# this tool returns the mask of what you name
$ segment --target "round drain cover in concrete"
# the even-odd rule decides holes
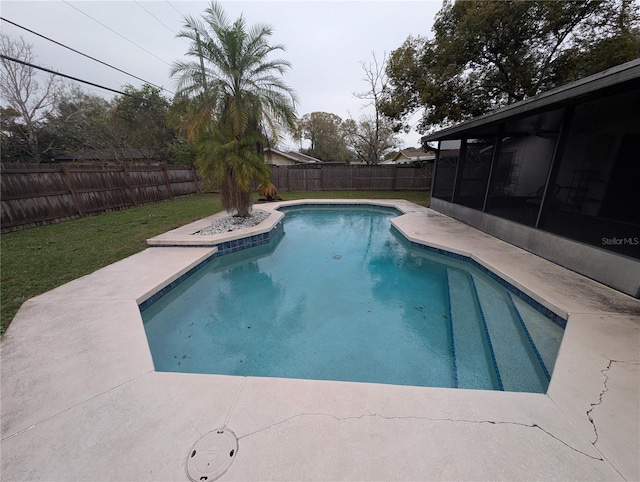
[[[205,434],[202,438],[195,443],[187,457],[186,471],[189,479],[195,482],[202,482],[214,480],[220,477],[231,465],[237,453],[238,447],[237,439],[235,435],[232,431],[225,429],[218,429]]]

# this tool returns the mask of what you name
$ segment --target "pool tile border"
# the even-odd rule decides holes
[[[392,225],[392,231],[403,238],[411,247],[446,256],[453,259],[469,263],[487,275],[520,298],[533,308],[547,317],[563,329],[566,329],[567,320],[546,307],[518,288],[494,272],[471,257],[420,243],[410,240],[396,227]]]
[[[159,290],[142,302],[138,303],[138,307],[141,313],[147,309],[165,295],[183,282],[195,273],[209,264],[212,260],[216,258],[217,253],[213,253],[213,254],[177,278],[169,284]]]
[[[259,246],[268,243],[283,231],[283,226],[280,220],[271,230],[267,232],[224,242],[214,245],[218,249],[213,254],[183,274],[175,280],[152,295],[138,305],[140,312],[143,312],[169,292],[195,273],[206,266],[212,261],[222,256],[237,252],[242,250]],[[192,247],[185,245],[177,245],[174,247]]]
[[[218,251],[216,254],[217,257],[240,251],[246,249],[262,245],[268,243],[283,230],[282,222],[279,222],[268,232],[258,234],[221,243],[217,245]]]
[[[395,207],[391,206],[361,203],[305,203],[303,204],[297,204],[285,205],[277,208],[277,210],[283,212],[296,210],[313,209],[318,209],[329,208],[327,209],[343,208],[347,207],[352,208],[366,209],[384,211],[395,214],[396,216],[400,216],[406,213]]]

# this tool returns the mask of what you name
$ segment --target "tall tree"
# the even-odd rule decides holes
[[[349,162],[352,158],[352,154],[347,145],[348,125],[336,114],[324,112],[314,112],[304,115],[300,121],[298,128],[300,137],[310,141],[310,147],[306,149],[300,149],[302,153],[319,159],[328,162]]]
[[[31,162],[32,158],[31,151],[26,139],[24,125],[19,122],[20,117],[20,113],[11,107],[0,107],[0,159],[2,163],[17,162]]]
[[[290,67],[289,62],[281,59],[269,59],[272,53],[284,50],[282,45],[270,45],[269,40],[273,32],[272,27],[260,24],[248,27],[243,15],[231,24],[220,5],[212,1],[201,19],[185,16],[183,29],[178,36],[192,42],[187,54],[188,60],[175,62],[171,70],[172,75],[178,77],[178,100],[183,109],[181,114],[175,115],[186,138],[196,143],[197,163],[205,177],[215,180],[221,190],[221,200],[226,210],[235,212],[240,216],[249,216],[251,206],[250,181],[270,182],[270,172],[262,155],[262,149],[270,140],[279,139],[285,129],[295,130],[295,96],[289,87],[285,85],[281,77]]]
[[[350,126],[348,138],[350,147],[353,151],[357,159],[368,164],[376,164],[384,159],[385,154],[399,143],[395,135],[392,124],[381,112],[381,102],[386,91],[388,82],[386,72],[387,58],[385,53],[382,60],[378,60],[374,52],[372,54],[373,60],[368,62],[361,62],[361,66],[365,75],[364,80],[367,85],[367,91],[353,94],[356,98],[367,101],[365,107],[373,107],[373,115],[365,116]]]
[[[367,164],[375,165],[384,160],[386,154],[392,149],[398,145],[398,140],[393,130],[393,124],[390,120],[382,116],[378,117],[365,115],[360,118],[358,122],[350,119],[345,122],[347,143],[356,159]]]
[[[52,108],[62,88],[62,84],[50,73],[41,84],[36,79],[36,69],[26,64],[33,64],[35,58],[32,52],[32,46],[21,37],[17,39],[12,38],[4,33],[0,32],[0,82],[0,93],[5,103],[16,114],[13,125],[15,129],[12,135],[19,135],[23,138],[20,143],[27,147],[31,161],[39,162],[42,155],[48,150],[49,146],[41,146],[38,137],[38,130],[41,126],[47,114]],[[10,59],[14,59],[25,63],[16,62]]]
[[[53,111],[47,114],[46,121],[38,134],[52,145],[51,155],[65,154],[92,151],[99,151],[104,158],[123,163],[142,158],[149,160],[170,159],[170,145],[176,138],[175,130],[170,127],[167,120],[168,105],[158,89],[152,86],[144,85],[138,89],[128,85],[123,87],[123,91],[130,95],[118,96],[110,102],[99,96],[87,93],[78,87],[72,87],[60,95]]]
[[[175,138],[175,132],[168,122],[169,105],[166,99],[162,96],[161,89],[145,83],[139,90],[131,85],[124,86],[124,92],[129,95],[117,97],[113,103],[113,113],[114,127],[117,131],[118,147],[129,149],[133,148],[138,150],[146,156],[158,159],[163,157],[168,144]]]
[[[97,95],[88,93],[76,86],[67,90],[60,95],[53,110],[47,114],[46,123],[42,130],[52,142],[54,147],[52,155],[68,154],[85,150],[106,149],[116,145],[117,140],[113,129],[112,114],[113,109],[111,103]]]
[[[433,28],[434,38],[409,37],[402,46],[391,54],[387,70],[390,88],[381,105],[384,114],[400,121],[420,108],[424,110],[419,130],[423,131],[479,115],[489,110],[521,100],[580,77],[637,57],[640,44],[637,23],[637,0],[582,0],[558,2],[477,0],[473,1],[446,1],[437,16]],[[598,55],[599,62],[592,61],[592,53],[601,47],[610,52],[616,51],[610,44],[620,45],[622,39],[626,47],[613,55]]]
[[[636,58],[640,57],[640,0],[608,0],[598,12],[595,17],[581,25],[582,31],[574,45],[561,53],[558,64],[570,64],[571,68],[566,70],[558,76],[558,83],[570,82],[623,63]]]

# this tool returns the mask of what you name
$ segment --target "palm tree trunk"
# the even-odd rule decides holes
[[[226,211],[239,217],[247,217],[250,215],[251,205],[251,193],[247,191],[246,192],[239,186],[232,169],[228,169],[224,181],[221,186],[221,202]]]
[[[242,217],[249,217],[250,215],[251,202],[250,197],[250,193],[239,190],[239,204],[238,209],[237,216]]]

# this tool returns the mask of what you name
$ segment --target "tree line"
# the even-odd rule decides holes
[[[383,114],[394,120],[396,129],[408,129],[407,119],[417,112],[422,114],[416,130],[426,132],[478,116],[493,110],[640,57],[640,2],[635,0],[517,1],[497,1],[491,0],[455,1],[445,0],[436,17],[432,30],[433,36],[409,36],[402,45],[391,53],[387,68],[388,86],[379,105]]]
[[[165,98],[161,88],[146,84],[139,88],[129,85],[123,87],[124,94],[108,100],[99,95],[90,93],[75,85],[66,85],[53,75],[48,75],[44,81],[38,82],[35,68],[2,59],[1,93],[7,104],[0,108],[2,116],[1,162],[43,162],[61,155],[96,151],[110,160],[123,163],[130,162],[133,155],[139,161],[151,160],[185,164],[194,163],[196,156],[194,145],[183,125],[190,98],[185,89],[172,99]],[[364,116],[358,120],[341,118],[333,113],[313,112],[292,120],[289,132],[292,139],[302,143],[307,141],[311,146],[299,148],[301,152],[326,162],[354,162],[377,163],[399,143],[390,120],[382,115],[377,105],[386,83],[385,73],[386,59],[379,63],[374,56],[374,63],[361,63],[370,90],[353,94],[373,106],[374,115]],[[0,32],[2,51],[27,63],[33,63],[34,59],[31,46],[22,39],[12,39]],[[277,137],[265,141],[275,148],[279,141]],[[195,31],[191,25],[184,33],[187,37]],[[199,33],[193,44],[202,43]],[[197,56],[202,51],[202,46],[193,53]],[[199,67],[199,61],[192,68]]]
[[[141,87],[125,86],[122,95],[109,100],[75,87],[66,87],[53,74],[38,82],[33,67],[34,54],[27,42],[0,33],[1,145],[2,162],[38,162],[63,154],[92,150],[111,151],[115,160],[125,162],[132,147],[156,160],[197,164],[203,176],[222,186],[224,206],[247,216],[251,180],[269,186],[269,171],[262,156],[265,147],[277,147],[286,134],[308,145],[300,151],[324,161],[381,162],[398,144],[398,133],[414,128],[423,133],[462,121],[633,59],[640,55],[640,0],[607,0],[543,1],[491,0],[457,1],[445,0],[433,23],[432,36],[410,36],[386,57],[361,63],[367,90],[354,94],[374,110],[357,120],[326,112],[314,112],[296,117],[297,99],[281,77],[292,66],[285,60],[274,60],[269,56],[285,48],[269,41],[274,30],[268,25],[248,26],[242,15],[232,23],[218,3],[212,2],[199,18],[185,17],[180,36],[190,44],[184,59],[173,64],[171,75],[179,82],[175,97],[167,99],[160,88],[146,84]],[[421,120],[413,127],[408,120],[420,112]],[[7,58],[22,59],[21,64]]]
[[[21,38],[14,39],[0,32],[0,45],[3,55],[23,61],[23,64],[1,58],[0,91],[4,104],[0,107],[1,121],[1,161],[22,163],[48,161],[59,155],[91,151],[96,151],[116,162],[129,162],[134,152],[136,158],[170,161],[177,163],[193,163],[189,146],[184,143],[171,119],[172,110],[169,100],[164,97],[160,88],[147,84],[139,88],[127,85],[122,88],[124,94],[108,100],[99,95],[87,92],[76,85],[65,84],[55,75],[39,75],[35,68],[26,64],[34,64],[35,58],[31,46]]]

